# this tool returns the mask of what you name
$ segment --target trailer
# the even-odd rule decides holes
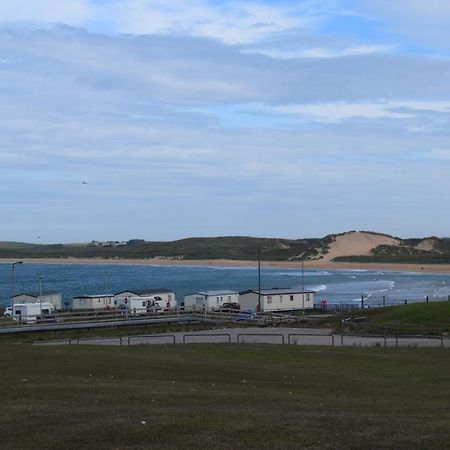
[[[239,293],[239,302],[242,309],[260,312],[274,312],[302,310],[314,308],[314,291],[304,291],[300,289],[288,288],[270,288],[272,289],[250,290],[243,291]]]
[[[40,303],[20,303],[14,304],[13,313],[13,320],[17,321],[17,322],[26,324],[44,322],[50,320],[54,318],[55,308],[51,303],[47,302]]]
[[[122,311],[129,314],[134,315],[152,313],[159,313],[163,311],[163,307],[160,302],[153,297],[142,297],[139,296],[135,297],[131,297],[121,298],[117,299],[117,306],[118,310]]]

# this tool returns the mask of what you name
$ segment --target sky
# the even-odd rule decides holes
[[[0,240],[51,243],[133,239],[170,240],[187,237],[240,235],[293,238],[319,237],[350,230],[376,231],[402,237],[449,236],[450,210],[450,2],[446,0],[286,0],[282,1],[132,0],[17,0],[0,4]]]

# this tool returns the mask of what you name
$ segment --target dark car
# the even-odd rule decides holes
[[[237,313],[240,311],[240,307],[239,303],[235,302],[231,302],[229,303],[224,303],[221,308],[220,308],[216,311],[221,312]]]

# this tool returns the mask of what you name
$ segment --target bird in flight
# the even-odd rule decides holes
[[[82,181],[82,184],[87,185],[88,184],[87,181]]]

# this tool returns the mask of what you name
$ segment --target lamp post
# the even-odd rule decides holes
[[[105,293],[106,297],[108,296],[108,292],[109,276],[109,272],[105,272]]]
[[[39,276],[39,297],[40,307],[40,311],[41,321],[42,319],[42,280],[43,276]]]
[[[258,251],[258,302],[257,313],[261,313],[261,247],[259,244]]]
[[[301,264],[301,270],[302,294],[302,314],[305,315],[305,311],[304,292],[304,255],[302,255]]]
[[[12,313],[12,317],[14,317],[14,306],[15,288],[15,284],[16,280],[15,275],[15,266],[21,264],[23,264],[23,261],[17,261],[12,263],[12,290],[11,301]]]
[[[109,309],[108,298],[108,292],[109,272],[105,272],[105,306],[108,310]]]

